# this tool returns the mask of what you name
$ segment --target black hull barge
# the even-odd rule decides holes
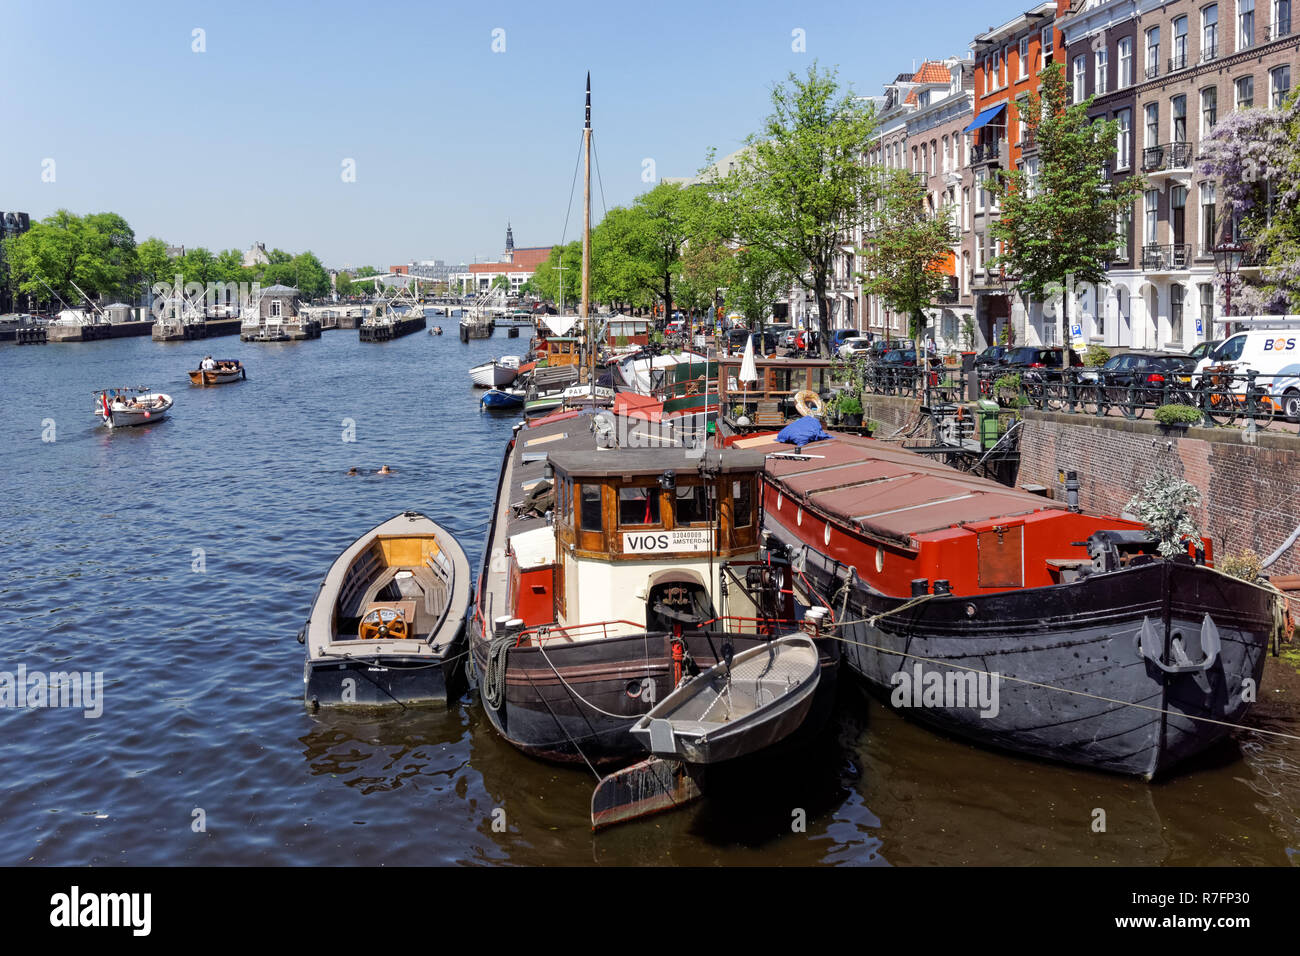
[[[1215,571],[1190,554],[1163,559],[1141,525],[1121,519],[1084,515],[1051,501],[957,471],[899,448],[847,435],[806,446],[807,456],[785,455],[791,449],[760,438],[744,444],[784,456],[769,460],[764,489],[766,527],[786,545],[806,584],[831,606],[847,666],[904,715],[977,743],[1041,758],[1153,779],[1218,742],[1243,720],[1257,696],[1268,644],[1277,626],[1276,593]]]

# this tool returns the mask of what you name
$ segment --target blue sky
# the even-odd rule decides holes
[[[295,252],[310,248],[330,266],[404,263],[414,258],[479,259],[499,255],[508,219],[518,246],[549,245],[561,237],[579,140],[585,72],[592,71],[595,140],[604,194],[594,193],[595,215],[644,191],[643,160],[653,159],[659,176],[690,175],[703,166],[709,146],[722,155],[737,147],[766,115],[771,85],[816,60],[860,93],[878,93],[883,83],[924,59],[966,53],[973,35],[1014,16],[1021,7],[1004,2],[943,0],[923,6],[868,3],[390,3],[280,2],[77,2],[5,0],[0,7],[6,66],[0,93],[0,209],[27,211],[39,219],[62,207],[78,212],[116,211],[135,227],[139,240],[155,234],[176,245],[247,248],[254,240]],[[806,53],[791,50],[795,29],[804,30]],[[343,182],[344,160],[355,161],[355,182]],[[567,238],[579,235],[578,194]],[[504,53],[491,49],[496,29],[504,30]],[[52,159],[54,182],[41,179]],[[194,52],[196,28],[206,51]]]

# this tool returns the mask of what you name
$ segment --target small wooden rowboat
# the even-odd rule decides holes
[[[218,360],[218,368],[211,370],[197,369],[188,372],[192,384],[199,386],[211,386],[232,383],[246,378],[246,374],[241,362],[235,360]]]
[[[630,731],[653,755],[695,765],[714,764],[755,753],[787,738],[804,723],[811,707],[821,671],[818,651],[811,638],[803,634],[793,634],[744,651],[689,679],[639,719]]]
[[[298,639],[305,644],[304,701],[312,707],[446,702],[448,678],[458,670],[465,642],[465,618],[469,603],[470,575],[467,557],[451,533],[422,514],[406,511],[362,535],[334,561],[313,603],[309,618]]]

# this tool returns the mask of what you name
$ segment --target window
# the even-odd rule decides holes
[[[1185,94],[1171,98],[1171,143],[1187,143],[1187,123],[1186,119],[1187,101]]]
[[[1116,113],[1117,131],[1117,153],[1116,160],[1118,169],[1126,169],[1130,167],[1131,158],[1131,110],[1125,109]]]
[[[1253,75],[1249,75],[1237,79],[1234,84],[1235,90],[1236,108],[1241,109],[1248,108],[1253,106]]]
[[[970,208],[970,187],[964,187],[962,193],[962,202],[961,206],[962,226],[963,231],[968,231],[971,229]]]
[[[1254,6],[1255,0],[1238,0],[1237,50],[1244,50],[1254,45]]]
[[[1148,245],[1153,245],[1157,243],[1158,208],[1158,198],[1159,194],[1157,190],[1147,190],[1144,195],[1145,205],[1145,225],[1144,242]]]
[[[601,499],[601,486],[582,484],[580,498],[580,515],[581,531],[601,531],[603,527]]]
[[[641,487],[624,487],[618,489],[619,525],[650,525],[659,523],[660,491],[658,485]]]
[[[282,316],[282,302],[278,299],[273,299],[270,305],[270,317],[277,317],[277,318]]]
[[[1187,187],[1181,186],[1176,186],[1170,189],[1170,228],[1172,245],[1181,247],[1185,245],[1186,237],[1186,215]],[[1175,254],[1184,256],[1181,265],[1185,265],[1185,253],[1179,250],[1175,250]]]
[[[734,528],[741,528],[748,527],[751,523],[753,511],[752,498],[752,482],[747,479],[733,481],[733,519],[732,523]]]
[[[1291,34],[1291,0],[1273,0],[1273,10],[1271,39],[1276,40]]]
[[[707,523],[711,520],[712,508],[712,486],[700,485],[678,485],[675,491],[675,525]]]
[[[1118,215],[1117,229],[1118,239],[1116,258],[1121,261],[1127,262],[1131,257],[1130,244],[1132,234],[1133,218],[1132,206],[1128,204]]]
[[[1094,74],[1094,95],[1103,95],[1107,90],[1108,54],[1108,49],[1102,48],[1095,52],[1094,61],[1095,65]]]
[[[1173,21],[1173,33],[1170,68],[1171,71],[1181,70],[1187,66],[1188,30],[1188,17],[1182,15]]]
[[[1158,75],[1159,70],[1160,42],[1160,28],[1156,26],[1146,31],[1146,44],[1145,75],[1148,80]]]
[[[1202,139],[1208,135],[1214,128],[1217,123],[1217,87],[1210,87],[1201,91],[1201,113],[1202,117],[1201,130]]]
[[[1148,103],[1145,108],[1145,130],[1144,147],[1150,149],[1159,145],[1158,117],[1158,103]]]
[[[1122,89],[1132,85],[1133,81],[1132,63],[1133,43],[1132,37],[1126,37],[1119,40],[1118,45],[1118,65],[1117,88]]]
[[[1004,48],[999,52],[1000,68],[999,74],[1000,76],[1000,84],[1005,86],[1007,82],[1007,58],[1006,49]]]
[[[1041,47],[1043,64],[1046,65],[1053,55],[1054,49],[1054,28],[1049,27],[1042,30],[1041,35]]]
[[[1173,283],[1170,289],[1170,335],[1171,345],[1181,346],[1183,339],[1183,316],[1185,289],[1181,284]]]
[[[1019,79],[1024,80],[1028,78],[1029,55],[1029,40],[1027,36],[1021,38],[1019,42],[1018,59]]]
[[[986,198],[985,182],[987,174],[985,170],[981,169],[976,175],[975,180],[975,209],[976,213],[981,213],[985,210]]]
[[[1218,8],[1216,3],[1202,9],[1202,31],[1201,62],[1207,62],[1215,58],[1218,53]]]
[[[1271,89],[1270,100],[1271,105],[1275,108],[1281,107],[1289,94],[1291,81],[1289,65],[1283,65],[1270,70],[1270,85]]]
[[[929,164],[927,146],[924,142],[921,146],[921,151],[920,155],[921,161],[921,171],[928,176],[929,172]]]
[[[976,233],[974,237],[975,265],[976,272],[984,272],[984,258],[985,254],[984,237],[982,233]]]
[[[1073,103],[1081,103],[1086,97],[1086,56],[1077,56],[1074,61],[1073,82]]]
[[[950,171],[950,158],[948,137],[945,135],[942,140],[942,172],[946,174]]]
[[[1216,209],[1216,186],[1212,181],[1200,184],[1201,211],[1200,215],[1201,237],[1201,255],[1206,256],[1211,255],[1216,242],[1217,232]]]
[[[1213,317],[1214,297],[1212,284],[1204,283],[1199,285],[1200,311],[1203,328],[1207,337],[1212,334],[1213,324]]]

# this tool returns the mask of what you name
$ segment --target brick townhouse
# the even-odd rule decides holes
[[[990,229],[1000,213],[995,198],[986,185],[999,173],[1023,168],[1032,175],[1037,166],[1036,149],[1023,118],[1030,95],[1038,91],[1038,75],[1045,65],[1058,61],[1062,43],[1058,20],[1068,12],[1071,0],[1049,0],[976,37],[972,49],[975,60],[974,79],[974,119],[965,129],[969,142],[969,164],[972,173],[973,207],[970,224],[973,255],[971,284],[974,298],[974,315],[982,341],[1005,343],[1010,334],[1018,344],[1052,344],[1055,323],[1044,320],[1042,303],[1030,302],[1027,308],[1002,270],[988,265],[1001,250]]]
[[[864,159],[884,171],[906,170],[922,179],[926,186],[926,209],[933,215],[948,215],[954,226],[954,244],[942,268],[951,278],[948,288],[926,310],[926,334],[933,336],[942,348],[963,346],[963,333],[973,310],[968,271],[963,271],[963,262],[969,263],[972,255],[969,235],[961,234],[960,223],[963,196],[969,204],[971,180],[965,164],[964,126],[969,123],[973,108],[973,60],[953,57],[940,61],[925,61],[916,72],[900,74],[876,100],[879,127]],[[862,328],[880,336],[896,338],[908,335],[909,316],[891,310],[879,296],[863,295],[859,314],[863,316]]]
[[[1202,143],[1220,119],[1234,109],[1276,107],[1287,97],[1300,64],[1300,36],[1292,30],[1291,0],[1179,0],[1162,4],[1149,0],[1088,0],[1061,20],[1064,60],[1075,100],[1093,97],[1091,116],[1117,121],[1117,154],[1108,171],[1113,178],[1141,177],[1144,185],[1132,212],[1117,225],[1120,239],[1107,284],[1076,290],[1072,314],[1081,318],[1085,340],[1108,346],[1182,351],[1214,335],[1213,319],[1222,316],[1222,302],[1215,289],[1214,245],[1237,238],[1237,225],[1225,211],[1219,183],[1198,171]],[[1242,268],[1245,274],[1258,271],[1258,261],[1248,253]]]

